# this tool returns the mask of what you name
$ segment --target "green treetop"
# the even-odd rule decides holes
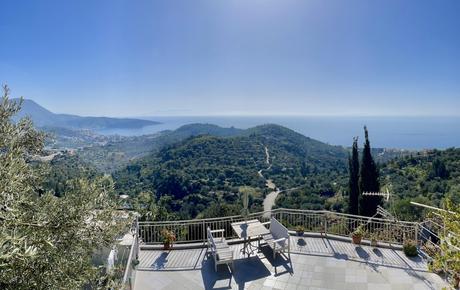
[[[352,154],[349,158],[349,213],[355,215],[359,215],[359,193],[360,195],[359,188],[359,163],[358,142],[358,138],[356,137],[353,142],[352,150]]]
[[[367,192],[378,192],[380,189],[379,176],[379,172],[371,153],[371,149],[369,140],[367,127],[365,125],[364,129],[365,133],[365,141],[363,151],[360,174],[360,178],[359,183],[361,195],[360,200],[360,214],[366,216],[373,216],[376,212],[377,206],[381,204],[381,197],[377,196],[363,196],[362,193]]]
[[[45,135],[35,130],[30,119],[25,118],[15,122],[11,119],[19,112],[22,102],[9,101],[9,89],[4,85],[4,92],[0,104],[0,289],[77,289],[97,282],[99,271],[91,264],[91,258],[96,250],[112,244],[116,236],[121,230],[121,224],[115,222],[117,214],[111,197],[113,184],[109,178],[99,178],[92,182],[85,179],[70,180],[66,192],[59,198],[48,192],[44,192],[41,188],[44,167],[37,168],[29,163],[30,157],[42,152]]]

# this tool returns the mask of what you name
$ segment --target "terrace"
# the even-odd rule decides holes
[[[407,239],[414,240],[419,245],[427,241],[423,234],[424,230],[420,224],[387,219],[371,218],[321,211],[279,209],[269,212],[251,213],[248,218],[265,222],[272,216],[283,223],[290,231],[291,255],[277,254],[275,260],[269,247],[257,250],[249,257],[241,253],[243,244],[232,229],[231,223],[244,220],[243,216],[237,216],[199,220],[159,222],[140,222],[136,224],[136,232],[129,259],[135,267],[128,266],[124,279],[125,289],[441,289],[449,284],[439,276],[428,271],[426,254],[422,252],[416,258],[407,258],[403,252],[401,245]],[[214,229],[224,229],[224,234],[229,243],[235,259],[233,268],[221,264],[215,273],[213,259],[206,249],[206,227]],[[368,233],[373,233],[378,240],[378,247],[370,246],[370,241],[365,239],[360,245],[351,244],[350,230],[362,224]],[[168,229],[176,233],[177,241],[171,250],[163,250],[161,230]],[[300,225],[306,229],[303,237],[295,236],[294,228]],[[252,240],[253,245],[257,245],[257,240]]]

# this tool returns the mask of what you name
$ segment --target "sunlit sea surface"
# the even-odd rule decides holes
[[[363,126],[367,125],[372,146],[383,148],[418,149],[460,147],[460,117],[290,117],[271,116],[263,117],[214,117],[205,116],[201,117],[185,117],[148,117],[142,118],[161,122],[160,125],[149,126],[139,129],[119,129],[98,131],[102,134],[130,136],[149,134],[165,130],[174,130],[185,124],[196,123],[208,123],[226,127],[247,128],[263,124],[272,123],[282,125],[314,139],[334,145],[351,146],[353,136],[359,136],[361,144],[363,140]]]

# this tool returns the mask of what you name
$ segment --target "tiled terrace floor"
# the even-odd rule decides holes
[[[219,265],[217,274],[214,270],[214,263],[211,257],[207,258],[206,249],[196,249],[165,251],[143,250],[140,254],[140,263],[136,276],[135,289],[288,289],[373,289],[441,289],[447,285],[440,277],[427,271],[426,263],[421,258],[409,259],[400,251],[382,248],[374,248],[366,246],[357,246],[346,242],[321,238],[306,237],[302,238],[291,237],[291,262],[286,257],[277,255],[277,259],[273,261],[271,249],[265,248],[249,258],[244,258],[240,252],[242,244],[232,245],[236,258],[234,270],[229,269],[226,265]]]

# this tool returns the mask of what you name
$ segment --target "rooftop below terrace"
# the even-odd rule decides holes
[[[426,263],[421,257],[407,258],[402,251],[392,248],[376,248],[364,245],[359,246],[343,240],[318,236],[311,236],[299,237],[291,236],[291,261],[284,255],[277,255],[274,261],[270,248],[264,248],[250,257],[243,256],[240,251],[244,247],[242,243],[232,244],[231,248],[236,258],[233,270],[225,265],[219,265],[216,273],[214,269],[214,261],[205,248],[185,249],[178,249],[167,251],[141,247],[139,255],[140,263],[137,268],[134,289],[257,289],[370,289],[374,290],[383,289],[440,289],[449,285],[436,274],[428,272]]]

